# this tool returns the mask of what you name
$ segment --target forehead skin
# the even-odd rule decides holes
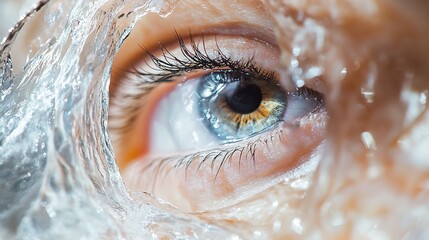
[[[112,76],[112,88],[121,75],[116,69],[124,68],[138,57],[135,46],[143,42],[147,48],[155,47],[159,41],[173,39],[172,28],[184,34],[188,31],[204,33],[221,31],[233,26],[253,26],[257,36],[265,35],[269,42],[277,42],[282,52],[281,62],[283,66],[282,81],[285,86],[293,86],[291,62],[298,61],[301,69],[309,69],[316,65],[323,70],[320,76],[326,86],[326,97],[329,117],[327,149],[305,197],[293,205],[296,214],[304,230],[297,235],[289,234],[288,238],[305,239],[354,239],[369,239],[370,234],[377,234],[388,239],[409,235],[414,236],[429,224],[429,219],[421,216],[429,216],[427,190],[429,179],[429,166],[412,149],[420,149],[422,144],[428,144],[426,135],[416,139],[414,129],[421,129],[422,133],[429,131],[422,126],[428,125],[429,118],[426,104],[420,105],[411,99],[429,90],[428,54],[429,44],[429,32],[427,28],[429,7],[428,1],[348,0],[318,0],[216,1],[182,0],[168,18],[163,19],[155,15],[147,15],[137,26],[125,44],[135,47],[122,48],[115,60]],[[299,49],[299,54],[293,55],[293,49]],[[412,148],[402,143],[413,142]],[[251,218],[242,222],[253,223]],[[426,157],[429,150],[422,150]],[[364,93],[370,93],[370,100]],[[415,210],[420,206],[418,215]],[[315,79],[304,79],[309,82]]]

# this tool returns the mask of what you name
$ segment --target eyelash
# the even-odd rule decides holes
[[[112,103],[112,106],[116,106],[120,113],[115,116],[111,116],[110,122],[118,121],[119,123],[111,127],[119,136],[128,131],[131,124],[144,101],[142,100],[152,88],[163,82],[169,82],[182,75],[197,70],[203,70],[226,69],[225,71],[230,71],[232,70],[258,78],[273,79],[275,75],[274,71],[267,71],[257,67],[252,57],[247,59],[234,60],[224,54],[216,42],[216,57],[214,58],[209,56],[205,44],[204,35],[198,44],[189,32],[189,47],[185,42],[182,36],[175,32],[177,42],[184,59],[180,59],[170,52],[165,45],[160,45],[161,57],[158,57],[142,46],[140,46],[146,54],[155,65],[152,69],[157,71],[157,73],[152,73],[136,67],[128,72],[138,78],[127,78],[119,85],[119,101]],[[239,165],[243,160],[255,162],[255,153],[258,147],[262,145],[268,146],[270,142],[273,143],[273,139],[277,137],[281,138],[282,130],[275,127],[269,134],[264,134],[265,138],[259,137],[239,146],[220,147],[216,149],[206,150],[184,156],[176,155],[162,158],[154,159],[151,164],[144,169],[145,171],[152,169],[157,175],[161,173],[162,169],[169,169],[165,174],[170,170],[185,167],[187,175],[189,165],[197,159],[202,159],[199,166],[207,162],[211,162],[212,171],[217,160],[221,159],[218,169],[216,169],[215,181],[220,170],[227,161],[230,161],[235,154],[240,153],[239,160]],[[300,88],[290,94],[305,98],[316,98],[323,106],[323,98],[319,93],[307,88]],[[170,168],[162,168],[172,163],[174,165]],[[200,42],[202,46],[201,50],[199,46]],[[130,88],[128,92],[126,88]]]
[[[200,42],[196,42],[191,33],[190,32],[188,37],[190,43],[188,47],[182,36],[175,32],[176,39],[180,49],[185,59],[180,59],[170,52],[165,45],[159,45],[159,48],[162,53],[162,57],[158,57],[142,46],[140,46],[149,57],[156,67],[154,70],[159,70],[164,71],[159,73],[151,73],[144,70],[135,68],[131,73],[139,77],[149,77],[149,81],[146,79],[144,83],[154,82],[152,83],[168,82],[184,73],[191,72],[195,70],[210,70],[222,68],[226,68],[230,71],[233,70],[259,78],[274,79],[274,71],[267,71],[257,67],[253,60],[253,56],[248,59],[233,60],[231,57],[226,56],[218,45],[216,39],[215,40],[217,49],[215,50],[217,54],[215,58],[209,56],[206,48],[204,35],[201,39],[202,50],[199,45]]]
[[[188,168],[195,160],[201,159],[197,170],[199,170],[204,163],[208,162],[211,166],[212,172],[218,159],[220,161],[216,170],[215,178],[212,180],[215,182],[219,173],[223,166],[233,158],[237,154],[239,155],[238,162],[240,166],[243,161],[252,162],[255,166],[256,160],[255,154],[259,146],[264,145],[268,148],[270,143],[274,149],[275,148],[273,139],[278,137],[281,141],[283,130],[279,128],[274,128],[265,138],[259,137],[239,146],[231,146],[227,148],[219,148],[201,151],[196,153],[190,154],[183,156],[177,154],[172,156],[152,159],[151,163],[142,170],[145,171],[154,172],[155,176],[161,177],[162,172],[166,177],[170,171],[179,169],[183,167],[185,168],[185,179],[187,178]],[[153,186],[156,185],[157,178],[154,179]]]

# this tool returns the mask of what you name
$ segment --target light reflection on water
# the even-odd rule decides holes
[[[384,229],[379,229],[378,218],[371,222],[357,209],[353,212],[347,210],[348,203],[361,199],[358,192],[371,193],[364,205],[390,203],[391,219],[400,219],[405,215],[405,227],[399,231],[422,237],[425,233],[421,228],[428,220],[425,194],[416,199],[405,196],[398,198],[398,188],[386,188],[385,182],[371,181],[387,174],[376,158],[376,150],[390,147],[378,129],[362,129],[356,141],[368,150],[362,157],[365,161],[354,161],[359,151],[342,142],[329,143],[332,151],[327,153],[315,179],[293,179],[278,186],[257,201],[244,201],[240,207],[254,210],[251,212],[242,211],[238,208],[225,209],[221,212],[208,212],[191,215],[180,212],[143,193],[129,193],[124,186],[115,161],[107,130],[108,82],[113,56],[137,19],[148,12],[158,12],[164,16],[168,15],[176,1],[120,1],[97,0],[51,1],[40,14],[46,27],[36,37],[27,42],[12,38],[6,40],[0,47],[0,233],[0,239],[59,239],[148,239],[152,238],[189,239],[209,239],[271,238],[265,229],[259,229],[266,221],[268,215],[278,220],[265,227],[276,232],[283,231],[294,237],[307,233],[316,238],[323,236],[323,231],[334,234],[341,227],[354,226],[357,232],[367,231],[381,239],[396,222],[385,222]],[[369,77],[362,84],[357,99],[362,98],[365,109],[372,110],[372,104],[380,104],[377,100],[380,73],[364,63],[337,66],[336,76],[328,69],[324,55],[329,38],[322,24],[308,19],[290,41],[278,43],[293,50],[287,69],[296,85],[301,86],[308,80],[330,73],[333,79],[350,79],[360,70]],[[401,133],[398,143],[400,151],[388,156],[395,161],[407,158],[413,166],[403,165],[413,170],[417,167],[427,168],[427,136],[428,128],[423,124],[427,119],[427,91],[418,91],[405,84],[391,91],[397,91],[406,122],[392,122],[392,126],[420,123],[414,132]],[[335,109],[332,119],[339,118],[351,125],[347,128],[343,125],[333,133],[333,139],[354,127],[352,118],[366,116],[364,111],[349,111],[355,114],[345,115],[348,106],[345,102],[342,108]],[[15,55],[9,58],[11,47],[24,50],[31,57],[23,69],[16,64],[12,67]],[[259,213],[248,228],[238,225],[228,228],[232,223],[218,216],[222,214],[238,223],[255,213]],[[367,176],[343,191],[340,184],[331,186],[332,178],[338,183],[356,180],[357,176]],[[409,183],[421,182],[417,174],[408,178]],[[286,196],[283,188],[294,188],[295,194]],[[279,17],[276,21],[281,25],[290,22]],[[296,206],[305,206],[304,213],[298,213]],[[385,62],[373,60],[374,64],[381,68]],[[393,169],[399,175],[404,170]],[[350,175],[351,169],[355,169],[355,175]],[[379,194],[379,189],[383,189],[384,195]],[[353,219],[344,213],[353,214]],[[366,181],[370,185],[358,184]],[[212,219],[208,223],[201,219]],[[388,199],[396,199],[394,204]],[[312,187],[307,196],[306,190]],[[338,191],[335,196],[329,194]],[[340,146],[348,148],[335,149]]]

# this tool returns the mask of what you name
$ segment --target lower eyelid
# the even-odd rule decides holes
[[[308,124],[301,127],[291,126],[283,123],[274,130],[249,140],[243,143],[230,145],[200,153],[196,153],[184,156],[159,157],[152,155],[138,161],[127,169],[125,175],[130,188],[135,190],[152,192],[159,197],[166,199],[177,205],[189,210],[208,209],[216,208],[225,203],[225,197],[237,200],[247,194],[251,194],[277,183],[281,175],[288,174],[299,166],[308,161],[312,152],[323,141],[323,126],[319,125],[318,129],[311,128]],[[182,202],[175,199],[179,196],[187,196],[186,199],[190,201],[190,206],[181,206]],[[194,195],[195,191],[201,194]],[[157,179],[155,183],[151,179]],[[219,206],[215,204],[217,201]]]
[[[146,139],[139,148],[145,148],[145,154],[136,154],[128,160],[133,162],[127,166],[123,172],[126,183],[131,190],[152,192],[157,196],[173,203],[184,209],[194,210],[211,208],[213,203],[217,201],[221,203],[227,198],[239,200],[243,196],[278,183],[279,176],[287,174],[308,160],[310,154],[323,140],[324,118],[323,112],[315,112],[303,117],[298,125],[285,122],[280,122],[276,128],[260,135],[236,144],[221,145],[217,148],[185,156],[170,152],[163,152],[164,156],[157,155],[148,148],[150,136],[146,135]],[[145,107],[137,122],[142,121],[148,123],[152,122],[153,113],[161,99],[174,90],[181,80],[160,85],[149,94],[151,99]],[[191,205],[187,206],[179,206],[183,200]],[[150,132],[139,129],[138,133]],[[230,159],[224,160],[229,156],[222,153],[231,154]],[[237,149],[243,149],[242,155]],[[195,191],[201,194],[194,195]],[[169,153],[169,157],[164,155]]]

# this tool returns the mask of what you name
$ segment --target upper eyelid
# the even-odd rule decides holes
[[[158,69],[150,68],[154,70],[161,70],[161,72],[153,73],[134,67],[130,73],[139,76],[157,77],[158,78],[156,82],[163,82],[168,81],[170,77],[173,77],[192,70],[213,69],[224,67],[235,70],[242,71],[247,71],[256,76],[262,76],[266,78],[274,78],[274,71],[266,70],[256,66],[253,60],[254,55],[253,55],[247,59],[234,59],[230,56],[226,55],[219,46],[217,40],[216,36],[214,36],[216,56],[210,56],[207,51],[205,36],[203,35],[199,37],[199,42],[196,41],[191,32],[189,32],[186,40],[190,42],[187,44],[184,37],[175,31],[177,43],[184,58],[177,57],[169,50],[169,46],[161,44],[159,44],[159,50],[161,57],[158,57],[147,49],[142,47],[146,54]],[[144,65],[148,65],[146,60]]]

